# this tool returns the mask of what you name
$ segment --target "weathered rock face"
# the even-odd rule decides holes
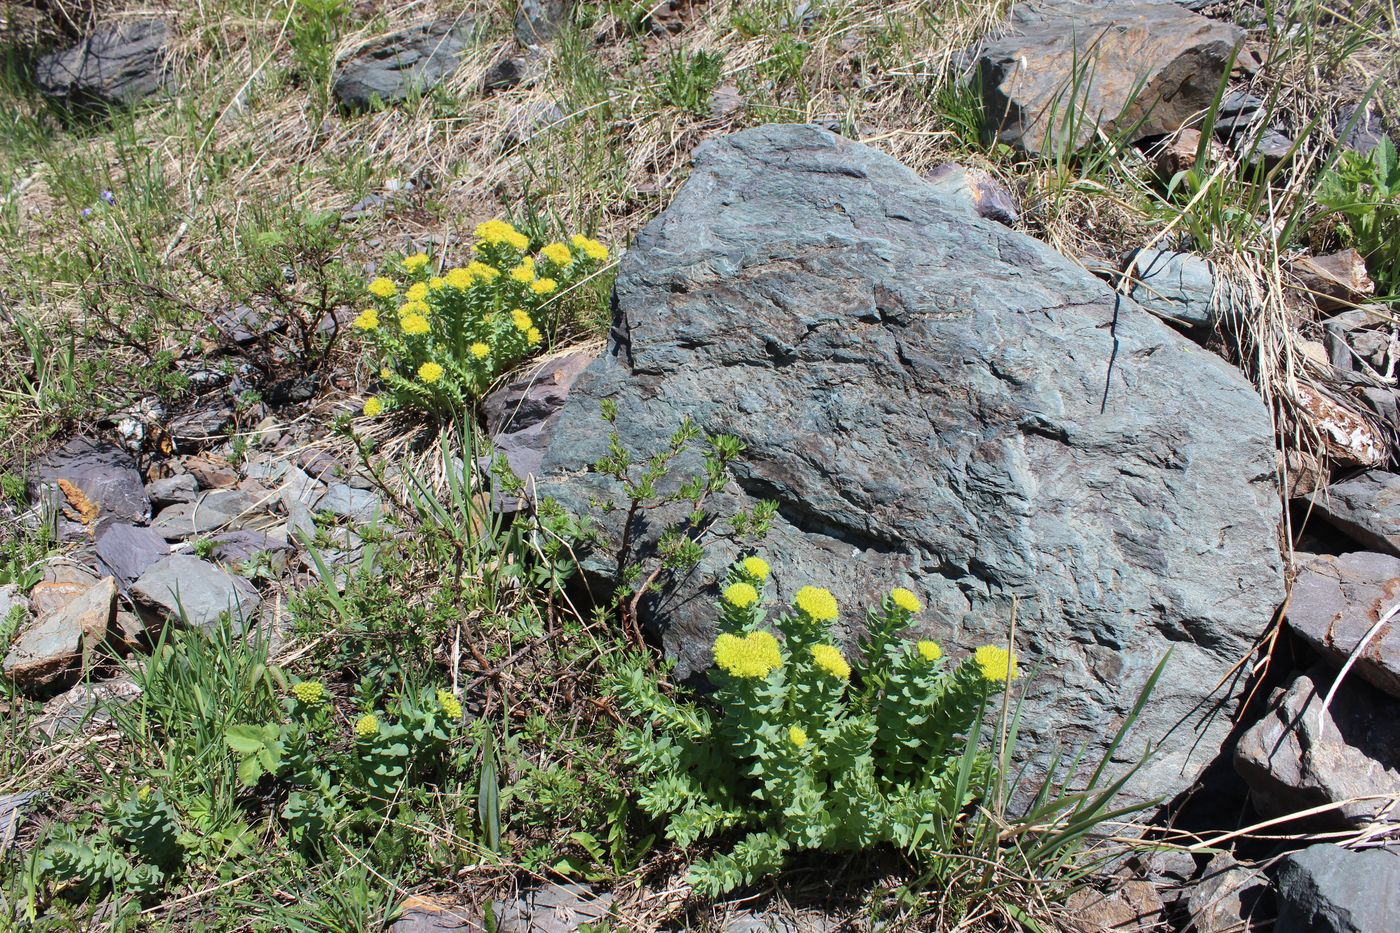
[[[88,662],[93,650],[108,639],[113,624],[117,588],[113,578],[107,578],[85,590],[66,604],[42,615],[15,640],[3,662],[3,672],[22,688],[31,691],[49,692],[71,684]]]
[[[1374,550],[1400,555],[1400,475],[1373,469],[1309,495],[1313,508],[1330,523],[1355,540]]]
[[[1290,856],[1283,862],[1279,873],[1280,911],[1274,933],[1387,933],[1394,930],[1400,911],[1400,853],[1392,848],[1378,848],[1355,851],[1329,844],[1318,844]]]
[[[67,503],[71,510],[82,511],[81,506],[74,506],[72,490],[76,489],[86,501],[84,505],[94,506],[97,512],[89,518],[108,517],[131,522],[144,522],[149,518],[151,506],[135,463],[130,455],[114,445],[82,438],[75,438],[64,446],[48,453],[37,462],[31,485],[31,498],[46,499],[57,504]],[[66,491],[60,487],[68,483],[71,488]]]
[[[1267,817],[1281,816],[1328,804],[1339,804],[1338,809],[1317,816],[1312,822],[1339,827],[1366,825],[1388,808],[1387,796],[1400,795],[1400,704],[1358,681],[1343,682],[1324,713],[1322,704],[1332,680],[1329,672],[1316,670],[1298,677],[1286,691],[1279,691],[1270,713],[1241,737],[1235,752],[1235,768],[1250,786],[1254,806]]]
[[[763,498],[778,500],[779,513],[763,551],[775,568],[776,598],[784,602],[804,583],[828,585],[841,601],[847,626],[893,585],[910,586],[928,603],[918,632],[957,650],[1005,639],[1013,598],[1019,599],[1019,644],[1033,666],[1022,730],[1028,746],[1105,742],[1168,647],[1176,650],[1128,753],[1177,724],[1205,731],[1204,741],[1173,740],[1135,780],[1141,794],[1170,793],[1216,751],[1228,725],[1221,716],[1202,724],[1198,704],[1249,647],[1283,597],[1268,413],[1247,382],[1221,359],[1194,346],[1043,244],[972,215],[887,156],[812,127],[775,125],[702,145],[692,177],[624,259],[615,290],[615,321],[610,345],[575,384],[541,469],[540,488],[617,539],[621,515],[598,516],[589,498],[617,499],[618,489],[587,467],[607,451],[599,400],[615,401],[624,445],[644,456],[660,449],[685,415],[707,432],[736,434],[747,446],[730,488],[712,504],[721,517]],[[684,676],[708,667],[714,627],[714,580],[739,550],[721,538],[691,579],[643,608]],[[647,535],[679,516],[658,514]]]
[[[166,82],[166,24],[158,19],[101,26],[91,36],[72,48],[41,58],[36,65],[35,80],[40,91],[49,97],[65,98],[84,103],[131,104],[159,90]]]
[[[1289,627],[1319,653],[1330,666],[1340,669],[1364,638],[1371,636],[1353,666],[1353,671],[1393,697],[1400,698],[1400,625],[1393,619],[1369,634],[1395,604],[1400,593],[1400,558],[1367,552],[1355,552],[1340,556],[1296,554],[1299,569],[1288,611]]]
[[[505,457],[513,473],[527,483],[538,471],[552,436],[553,427],[572,387],[592,359],[593,354],[585,350],[576,350],[550,359],[530,369],[484,399],[482,407],[487,429],[496,453]],[[517,500],[504,496],[497,503],[497,508],[512,511],[519,507]]]
[[[1077,149],[1092,139],[1101,125],[1107,132],[1128,131],[1134,140],[1173,132],[1208,109],[1243,33],[1239,28],[1211,20],[1169,3],[1090,3],[1072,0],[1016,5],[1006,34],[985,44],[978,53],[977,67],[989,135],[1037,154]]]
[[[451,75],[458,65],[470,36],[470,26],[444,21],[416,26],[373,41],[358,49],[339,64],[333,83],[333,91],[340,104],[351,109],[368,109],[376,99],[386,104],[402,101],[414,91],[426,91]]]
[[[177,554],[163,559],[149,568],[131,588],[130,595],[139,613],[154,631],[169,621],[183,621],[191,627],[205,629],[216,626],[223,615],[228,614],[232,630],[239,631],[252,622],[261,597],[246,579],[231,574],[212,564],[190,555]]]

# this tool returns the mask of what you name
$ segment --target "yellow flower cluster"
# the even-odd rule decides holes
[[[326,697],[325,687],[319,681],[303,681],[296,684],[291,688],[291,692],[296,699],[305,704],[318,704]]]
[[[421,365],[417,372],[418,377],[423,383],[431,385],[436,382],[443,376],[444,370],[442,366],[436,362],[430,361]]]
[[[572,254],[568,247],[562,243],[557,242],[546,245],[540,252],[543,257],[555,265],[561,267],[569,265],[572,260]]]
[[[536,271],[534,261],[527,256],[520,264],[511,269],[509,273],[511,279],[522,284],[529,284],[535,281]]]
[[[818,644],[812,646],[810,650],[814,663],[833,677],[842,680],[848,680],[852,669],[837,647],[826,644]]]
[[[745,582],[736,582],[725,588],[723,592],[723,599],[729,604],[737,608],[746,608],[754,604],[758,598],[757,590],[750,584]]]
[[[379,729],[379,723],[376,717],[370,713],[366,713],[357,720],[354,727],[355,734],[361,738],[366,738],[377,734]]]
[[[794,605],[811,620],[817,622],[825,622],[834,621],[838,614],[838,606],[834,597],[827,589],[811,586],[804,586],[795,594]]]
[[[517,330],[523,333],[528,332],[533,326],[532,320],[528,314],[520,309],[515,309],[510,312],[513,324]]]
[[[473,356],[478,359],[484,359],[490,355],[491,349],[488,344],[481,342],[475,342],[470,346],[470,351]]]
[[[362,410],[363,414],[368,417],[376,417],[384,412],[384,405],[381,399],[377,397],[371,397],[365,401]]]
[[[454,267],[447,272],[443,280],[445,285],[458,290],[465,290],[471,287],[474,280],[473,274],[467,269],[459,267]]]
[[[801,726],[793,725],[788,731],[788,737],[790,742],[795,746],[800,748],[806,745],[808,741],[808,736],[805,730]]]
[[[377,312],[374,308],[369,308],[360,313],[352,322],[355,328],[362,331],[371,331],[378,327],[379,321]]]
[[[777,641],[771,633],[756,630],[743,637],[728,633],[721,634],[716,640],[713,649],[715,664],[731,676],[739,678],[764,678],[772,671],[781,666],[782,660]]]
[[[504,244],[518,251],[523,251],[529,248],[529,238],[515,229],[510,223],[500,220],[492,220],[480,224],[476,227],[475,232],[478,239],[487,244],[495,246]]]
[[[943,654],[940,646],[935,642],[928,640],[921,640],[916,643],[916,648],[917,652],[925,661],[932,662],[939,660]]]
[[[570,239],[573,245],[591,259],[601,262],[606,261],[609,255],[608,249],[601,242],[589,238],[581,234],[577,234]]]
[[[984,645],[974,650],[974,659],[981,671],[983,678],[990,682],[999,682],[1006,683],[1019,677],[1017,657],[1005,648],[993,645]]]
[[[462,707],[460,702],[449,690],[441,689],[436,692],[436,698],[439,706],[449,719],[460,720],[462,716]]]
[[[467,268],[467,272],[474,278],[490,283],[499,277],[500,271],[494,267],[479,261],[472,261]]]
[[[753,580],[764,581],[770,576],[770,566],[762,557],[751,556],[744,559],[741,563],[742,571]]]
[[[425,254],[419,253],[407,257],[403,259],[401,264],[405,271],[411,273],[415,273],[426,267],[429,262],[429,257]]]
[[[552,294],[557,288],[557,283],[555,279],[549,278],[541,278],[531,283],[530,288],[535,294],[542,295]]]
[[[922,603],[910,590],[899,587],[891,589],[890,597],[895,606],[912,614],[922,611]]]
[[[387,299],[393,297],[397,292],[397,288],[393,281],[384,277],[379,277],[370,282],[368,286],[368,291],[374,296]]]

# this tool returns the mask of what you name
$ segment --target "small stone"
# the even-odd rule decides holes
[[[376,211],[384,206],[386,202],[383,196],[375,194],[369,194],[359,200],[347,210],[340,215],[341,222],[352,222],[364,219],[370,216]]]
[[[725,84],[718,87],[712,92],[710,104],[710,115],[712,119],[723,120],[742,110],[745,102],[742,93],[735,84]]]
[[[1164,906],[1155,886],[1143,879],[1111,879],[1107,892],[1090,887],[1080,888],[1072,894],[1066,904],[1071,929],[1084,933],[1101,933],[1108,930],[1143,930],[1155,928],[1164,914]]]
[[[1236,150],[1244,160],[1247,168],[1251,171],[1268,171],[1291,158],[1295,145],[1295,140],[1273,127],[1265,127],[1252,136],[1238,138],[1235,144]]]
[[[141,688],[126,674],[116,678],[96,683],[80,683],[46,703],[42,712],[31,725],[31,730],[43,735],[50,741],[76,733],[86,734],[109,722],[111,718],[110,709],[115,706],[126,705],[141,694]]]
[[[1220,853],[1211,860],[1201,878],[1191,888],[1187,902],[1187,909],[1194,933],[1227,933],[1264,928],[1270,913],[1269,880],[1262,871],[1242,866],[1228,853]]]
[[[937,188],[947,192],[952,196],[966,198],[976,216],[992,220],[1007,226],[1013,226],[1019,221],[1019,213],[1013,195],[1001,182],[986,172],[967,168],[955,163],[945,163],[928,172],[924,177]]]
[[[39,795],[38,791],[30,791],[0,794],[0,855],[4,854],[7,849],[14,843],[23,820],[24,813],[29,804]]]
[[[1313,509],[1330,523],[1362,545],[1381,552],[1400,556],[1400,475],[1379,470],[1369,470],[1332,484],[1308,497]]]
[[[1388,136],[1380,115],[1368,105],[1364,113],[1358,116],[1356,106],[1343,106],[1335,113],[1335,123],[1342,145],[1360,154],[1369,154]]]
[[[233,630],[242,631],[253,618],[260,601],[258,592],[247,580],[228,573],[215,565],[190,555],[178,554],[166,558],[151,567],[130,589],[138,612],[151,630],[157,631],[168,621],[183,621],[193,628],[208,629],[216,625],[224,614],[228,614]]]
[[[539,467],[549,443],[555,421],[574,383],[592,360],[594,353],[589,351],[571,351],[539,364],[486,397],[481,405],[487,429],[496,453],[504,456],[516,477],[528,483]],[[513,512],[520,507],[519,502],[502,500],[500,508]]]
[[[75,584],[85,589],[98,582],[102,576],[87,564],[78,561],[95,561],[95,557],[88,548],[49,560],[45,565],[43,575],[43,583]]]
[[[247,346],[286,329],[286,320],[277,317],[271,310],[263,308],[253,308],[245,304],[239,303],[214,316],[214,325],[222,335],[230,341],[241,346]]]
[[[1282,864],[1277,879],[1280,907],[1273,933],[1392,933],[1400,916],[1400,851],[1392,847],[1351,850],[1323,843],[1290,855]]]
[[[285,539],[279,540],[264,532],[242,530],[213,535],[208,539],[212,546],[210,558],[224,564],[240,564],[265,555],[271,570],[276,572],[285,567],[287,555],[293,550]]]
[[[87,591],[92,584],[72,581],[42,581],[30,590],[29,598],[32,614],[37,617],[56,613]]]
[[[1348,678],[1337,691],[1324,714],[1321,707],[1333,674],[1317,669],[1299,676],[1286,691],[1275,691],[1269,714],[1241,737],[1235,750],[1235,769],[1249,785],[1255,808],[1266,817],[1279,817],[1334,803],[1337,807],[1312,818],[1313,825],[1343,828],[1369,825],[1400,796],[1400,703],[1357,679]]]
[[[36,465],[34,478],[31,482],[31,494],[34,499],[61,502],[63,498],[58,486],[59,480],[73,485],[98,509],[98,516],[139,523],[149,520],[151,506],[135,462],[129,453],[117,446],[84,438],[75,438],[62,447],[41,457]]]
[[[29,608],[29,600],[19,592],[19,588],[14,584],[0,585],[0,623],[2,623],[17,611],[23,616],[28,614]]]
[[[234,413],[231,406],[216,405],[191,412],[172,420],[168,427],[171,437],[180,445],[186,447],[207,445],[223,438]]]
[[[400,916],[389,928],[389,933],[468,933],[475,933],[483,929],[481,911],[454,905],[448,905],[428,897],[414,896],[408,898],[400,908]]]
[[[1318,256],[1305,256],[1291,262],[1288,269],[1294,276],[1299,293],[1325,313],[1341,311],[1364,303],[1375,291],[1375,286],[1366,269],[1364,258],[1354,249],[1346,249],[1335,253]]]
[[[1222,315],[1217,306],[1215,272],[1209,261],[1196,255],[1157,249],[1138,250],[1130,260],[1126,271],[1132,273],[1133,281],[1130,296],[1138,305],[1199,339],[1209,335],[1215,328]]]
[[[1181,172],[1191,169],[1197,164],[1202,135],[1199,130],[1187,127],[1179,130],[1148,150],[1148,155],[1159,178],[1168,182]],[[1213,161],[1217,161],[1226,154],[1225,147],[1213,138],[1207,142],[1208,153]]]
[[[569,18],[571,5],[570,0],[520,0],[515,19],[515,35],[521,45],[528,46],[543,44],[553,39]]]
[[[332,89],[341,105],[352,110],[367,110],[377,102],[387,105],[403,101],[412,94],[428,91],[452,75],[465,52],[471,31],[470,24],[447,20],[414,26],[369,42],[346,56],[337,66]]]
[[[239,479],[238,473],[226,459],[213,454],[208,453],[188,458],[183,465],[195,479],[202,489],[209,490],[226,488],[236,485]]]
[[[219,489],[199,495],[195,502],[173,505],[161,511],[151,525],[152,530],[171,541],[188,539],[200,535],[265,526],[275,523],[266,508],[274,500],[270,494],[260,494],[238,489]]]
[[[382,501],[377,493],[367,490],[358,489],[345,483],[333,483],[328,486],[325,492],[314,505],[314,512],[327,512],[357,524],[364,525],[374,523],[379,517],[382,510]]]
[[[114,579],[108,577],[60,609],[42,616],[16,638],[3,662],[3,670],[19,687],[31,692],[48,692],[68,686],[88,664],[92,651],[107,640],[113,624],[117,589]]]
[[[1251,127],[1263,117],[1264,101],[1258,97],[1243,91],[1229,91],[1221,100],[1217,112],[1215,127],[1216,133],[1227,137],[1235,135]]]
[[[1289,627],[1306,642],[1334,669],[1339,669],[1355,651],[1358,644],[1395,604],[1400,591],[1400,560],[1390,554],[1355,552],[1339,556],[1295,554],[1299,572],[1293,588],[1287,619]],[[1400,698],[1400,618],[1376,630],[1354,663],[1352,672],[1393,697]]]
[[[1362,371],[1368,366],[1385,376],[1393,330],[1392,315],[1387,308],[1368,305],[1334,314],[1324,322],[1324,337],[1330,363],[1343,373]]]
[[[493,903],[498,933],[570,933],[584,924],[600,924],[616,919],[612,912],[614,897],[610,892],[596,890],[580,884],[550,884],[523,892],[509,901],[498,900]]]
[[[84,104],[129,105],[160,90],[167,82],[166,24],[159,20],[141,20],[122,24],[109,24],[98,27],[93,34],[72,48],[40,58],[35,69],[35,82],[41,92],[47,96]]]
[[[183,473],[157,480],[146,486],[146,491],[154,507],[158,509],[175,504],[193,502],[199,491],[199,484],[192,473]]]
[[[506,90],[517,86],[523,81],[527,67],[527,61],[521,57],[507,57],[497,61],[489,68],[483,78],[483,91],[489,91]]]
[[[96,554],[104,569],[118,580],[123,590],[136,581],[147,568],[170,553],[170,548],[163,537],[152,528],[121,523],[104,524],[98,528],[96,540]]]

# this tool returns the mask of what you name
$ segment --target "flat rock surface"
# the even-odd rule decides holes
[[[228,613],[234,630],[240,630],[251,620],[260,602],[260,596],[251,583],[213,564],[190,555],[177,554],[163,559],[147,570],[131,589],[131,596],[139,612],[152,628],[157,629],[168,620],[183,620],[192,627],[204,629],[214,626],[223,614]]]
[[[1385,623],[1372,635],[1372,630],[1400,601],[1400,558],[1368,552],[1355,552],[1339,556],[1295,554],[1298,571],[1287,616],[1289,627],[1309,644],[1334,668],[1340,668],[1369,633],[1371,637],[1353,665],[1352,671],[1395,698],[1400,698],[1400,618]]]
[[[1365,547],[1391,554],[1400,555],[1400,475],[1379,470],[1369,470],[1315,492],[1307,497],[1314,511],[1330,523]]]
[[[271,493],[247,491],[240,489],[217,489],[200,495],[194,502],[174,504],[161,511],[152,523],[150,528],[170,542],[223,531],[232,531],[268,525],[273,521],[266,511],[276,499]]]
[[[1291,855],[1282,864],[1278,877],[1280,914],[1273,933],[1393,933],[1400,914],[1400,852],[1393,848],[1350,850],[1329,844],[1318,844]]]
[[[1235,751],[1235,768],[1249,786],[1256,809],[1270,818],[1328,804],[1341,804],[1339,808],[1316,818],[1314,822],[1338,827],[1367,825],[1393,802],[1376,798],[1400,794],[1400,703],[1358,681],[1344,681],[1324,713],[1322,704],[1332,680],[1329,673],[1316,670],[1298,677],[1286,691],[1277,691],[1269,713],[1241,737]],[[1385,819],[1400,822],[1400,813],[1390,813]]]
[[[85,733],[98,728],[111,720],[111,707],[127,704],[140,695],[141,689],[127,674],[109,680],[93,683],[80,683],[45,703],[43,711],[32,723],[31,729],[52,741],[76,733]]]
[[[3,662],[3,672],[23,689],[34,691],[51,691],[72,682],[87,661],[92,650],[107,639],[113,624],[117,589],[115,581],[109,577],[90,587],[63,606],[41,616],[21,632],[10,647]]]
[[[123,589],[136,581],[147,568],[170,553],[170,546],[160,534],[151,528],[123,523],[105,523],[97,529],[95,550],[97,557],[103,567],[120,582]]]
[[[162,20],[142,20],[133,22],[99,26],[92,34],[74,47],[40,58],[35,68],[35,81],[40,91],[48,96],[119,105],[131,104],[158,91],[166,82],[166,52],[167,26]]]
[[[1074,0],[1016,4],[1003,35],[982,45],[976,61],[989,132],[1001,141],[1037,154],[1078,149],[1092,139],[1101,125],[1108,133],[1127,131],[1132,139],[1169,134],[1204,113],[1214,98],[1234,50],[1245,34],[1238,27],[1203,17],[1171,3],[1136,2],[1090,3]]]
[[[140,523],[149,520],[151,506],[135,462],[129,453],[114,445],[79,437],[41,457],[35,467],[30,494],[36,499],[46,496],[52,501],[64,502],[67,498],[57,485],[62,481],[72,485],[97,509],[93,518],[108,517],[124,521]]]
[[[337,66],[333,87],[334,94],[343,106],[354,109],[368,109],[376,99],[386,104],[401,101],[415,90],[426,91],[451,75],[458,65],[470,36],[470,26],[449,21],[443,21],[416,26],[375,40],[354,51]]]
[[[596,354],[585,350],[577,350],[544,361],[483,399],[482,411],[495,451],[506,458],[514,475],[524,481],[537,474],[553,433],[553,426],[573,385]]]
[[[928,605],[915,630],[957,653],[1006,638],[1013,597],[1018,600],[1024,660],[1038,665],[1021,730],[1029,748],[1105,742],[1168,647],[1175,653],[1140,722],[1130,755],[1180,721],[1198,729],[1203,695],[1246,654],[1282,599],[1272,432],[1265,408],[1245,378],[1041,243],[966,212],[890,157],[813,127],[771,125],[709,142],[697,149],[695,170],[665,214],[647,226],[621,264],[610,345],[576,383],[555,427],[538,486],[618,541],[622,511],[598,517],[590,499],[619,501],[619,489],[589,467],[607,452],[608,435],[598,413],[603,398],[616,402],[622,443],[642,458],[658,450],[687,415],[706,433],[731,433],[747,445],[730,486],[708,504],[722,518],[761,499],[777,500],[779,511],[762,551],[774,566],[777,603],[808,583],[830,587],[842,603],[845,636],[892,585],[910,586]],[[715,627],[715,580],[740,551],[722,536],[695,573],[642,608],[684,677],[708,668]],[[1215,752],[1229,725],[1222,715],[1205,724],[1205,741],[1169,743],[1136,781],[1145,793],[1176,789]],[[681,515],[654,514],[647,535]]]

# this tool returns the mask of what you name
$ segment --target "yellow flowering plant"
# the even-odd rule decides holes
[[[762,558],[748,557],[733,564],[719,590],[719,632],[713,644],[712,705],[664,696],[641,670],[628,672],[614,681],[615,693],[640,724],[624,730],[624,746],[641,777],[640,807],[665,823],[668,837],[684,847],[710,835],[744,833],[729,851],[694,862],[689,880],[703,893],[715,896],[779,870],[789,855],[800,850],[851,850],[892,843],[915,857],[929,854],[926,844],[939,826],[953,826],[975,799],[993,760],[981,738],[988,701],[1018,676],[1016,657],[1004,647],[987,646],[954,663],[934,641],[906,641],[897,635],[909,627],[923,604],[911,590],[896,588],[868,613],[867,635],[854,654],[843,649],[832,632],[841,610],[831,591],[811,584],[797,590],[790,606],[769,621],[762,600],[771,569]]]
[[[532,254],[530,238],[504,220],[493,220],[477,225],[474,257],[467,264],[438,271],[431,257],[421,253],[407,256],[386,273],[365,285],[365,305],[351,323],[363,342],[382,383],[382,391],[364,405],[364,414],[373,416],[397,408],[411,408],[441,415],[459,411],[486,391],[495,379],[544,346],[549,303],[604,264],[610,253],[604,244],[580,234],[566,242],[551,242]]]

